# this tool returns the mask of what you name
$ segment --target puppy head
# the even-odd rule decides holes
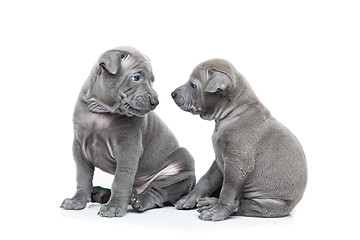
[[[130,47],[121,47],[107,51],[100,56],[97,65],[97,75],[94,80],[93,85],[91,88],[95,99],[99,101],[98,103],[110,111],[128,116],[143,116],[150,111],[156,108],[159,102],[157,95],[152,86],[154,79],[151,66],[148,58],[135,49]],[[114,105],[116,109],[111,109]]]
[[[188,82],[174,90],[171,94],[175,102],[182,110],[190,112],[194,114],[200,114],[200,117],[207,120],[211,120],[217,117],[223,109],[227,103],[231,100],[231,96],[236,92],[236,71],[232,65],[232,64],[225,60],[219,59],[211,59],[200,64],[195,68],[189,78]]]

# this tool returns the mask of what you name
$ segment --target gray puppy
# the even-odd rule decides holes
[[[90,200],[107,204],[102,206],[98,214],[105,217],[119,217],[125,215],[129,202],[135,210],[142,211],[169,203],[175,203],[180,197],[189,193],[195,184],[194,163],[192,156],[186,149],[180,147],[175,137],[155,113],[151,112],[158,104],[157,95],[152,86],[154,79],[149,59],[132,47],[120,47],[103,53],[93,68],[89,77],[83,86],[76,104],[73,118],[74,126],[74,132],[73,153],[76,164],[77,189],[74,196],[63,201],[61,207],[68,210],[76,210],[83,209]],[[106,172],[115,175],[111,190],[98,187],[93,188],[92,181],[95,166]]]
[[[216,221],[223,220],[233,213],[244,216],[265,217],[282,217],[288,215],[302,198],[307,180],[307,169],[305,157],[301,146],[297,139],[290,131],[271,116],[269,111],[262,105],[242,75],[227,61],[219,59],[213,59],[204,62],[197,66],[192,73],[188,82],[174,91],[172,95],[177,105],[183,110],[196,114],[200,114],[201,118],[208,120],[215,120],[215,129],[212,138],[216,158],[210,169],[199,181],[193,190],[189,194],[178,201],[176,205],[178,209],[194,208],[197,203],[200,219]],[[212,194],[218,198],[208,197]]]

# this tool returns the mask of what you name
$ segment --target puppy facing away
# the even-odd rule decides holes
[[[212,136],[212,140],[216,158],[209,170],[199,181],[191,192],[176,203],[177,209],[188,209],[197,206],[201,220],[212,221],[223,220],[232,214],[253,217],[281,217],[289,215],[293,209],[302,198],[307,182],[307,169],[305,156],[302,147],[294,135],[284,126],[276,120],[258,99],[243,76],[228,61],[220,59],[211,59],[198,65],[193,71],[188,82],[178,88],[171,94],[178,106],[183,110],[196,114],[200,114],[201,118],[208,120],[215,120],[216,125]]]
[[[82,88],[76,104],[73,118],[74,130],[73,153],[76,165],[76,174],[77,186],[75,196],[64,200],[61,207],[67,210],[77,210],[85,208],[88,201],[104,203],[98,214],[104,217],[120,217],[125,214],[130,203],[135,210],[142,211],[169,203],[173,204],[182,196],[188,194],[195,184],[194,162],[192,157],[186,149],[181,147],[172,133],[156,114],[152,112],[158,104],[158,97],[152,86],[154,79],[149,59],[132,47],[120,47],[103,53],[93,68],[90,75]],[[99,187],[93,187],[92,180],[95,167],[115,176],[110,190]]]

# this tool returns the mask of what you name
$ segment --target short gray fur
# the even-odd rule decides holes
[[[76,104],[73,118],[74,130],[73,153],[76,165],[77,190],[74,196],[63,201],[61,207],[68,210],[76,210],[83,209],[90,200],[107,204],[101,207],[98,215],[106,217],[119,217],[125,214],[130,203],[135,210],[142,211],[169,203],[175,203],[180,197],[189,193],[195,184],[194,163],[192,156],[185,148],[180,147],[175,137],[172,133],[156,114],[152,110],[158,105],[158,97],[152,86],[154,79],[151,66],[148,58],[132,47],[120,47],[108,51],[101,55],[99,60],[93,68],[89,77],[83,86]],[[92,181],[95,167],[115,175],[111,190],[93,186]]]
[[[172,95],[177,105],[183,110],[196,114],[207,120],[215,120],[216,125],[212,138],[216,159],[209,170],[199,181],[191,193],[179,200],[175,206],[179,209],[188,209],[197,206],[200,213],[199,219],[215,221],[223,220],[232,214],[255,217],[281,217],[289,215],[302,197],[307,183],[307,169],[305,156],[302,148],[296,137],[284,126],[275,119],[259,100],[244,77],[227,60],[217,59],[211,59],[200,64],[194,69],[188,82],[174,91]],[[220,189],[220,194],[215,193]]]

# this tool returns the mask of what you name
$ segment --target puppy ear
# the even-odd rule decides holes
[[[218,92],[225,92],[231,85],[231,79],[225,74],[221,72],[216,71],[209,69],[207,71],[208,81],[204,88],[205,92],[213,93]]]
[[[119,72],[120,68],[121,59],[125,58],[127,55],[128,54],[115,50],[111,50],[102,54],[99,60],[99,65],[105,69],[112,74],[116,74]]]

